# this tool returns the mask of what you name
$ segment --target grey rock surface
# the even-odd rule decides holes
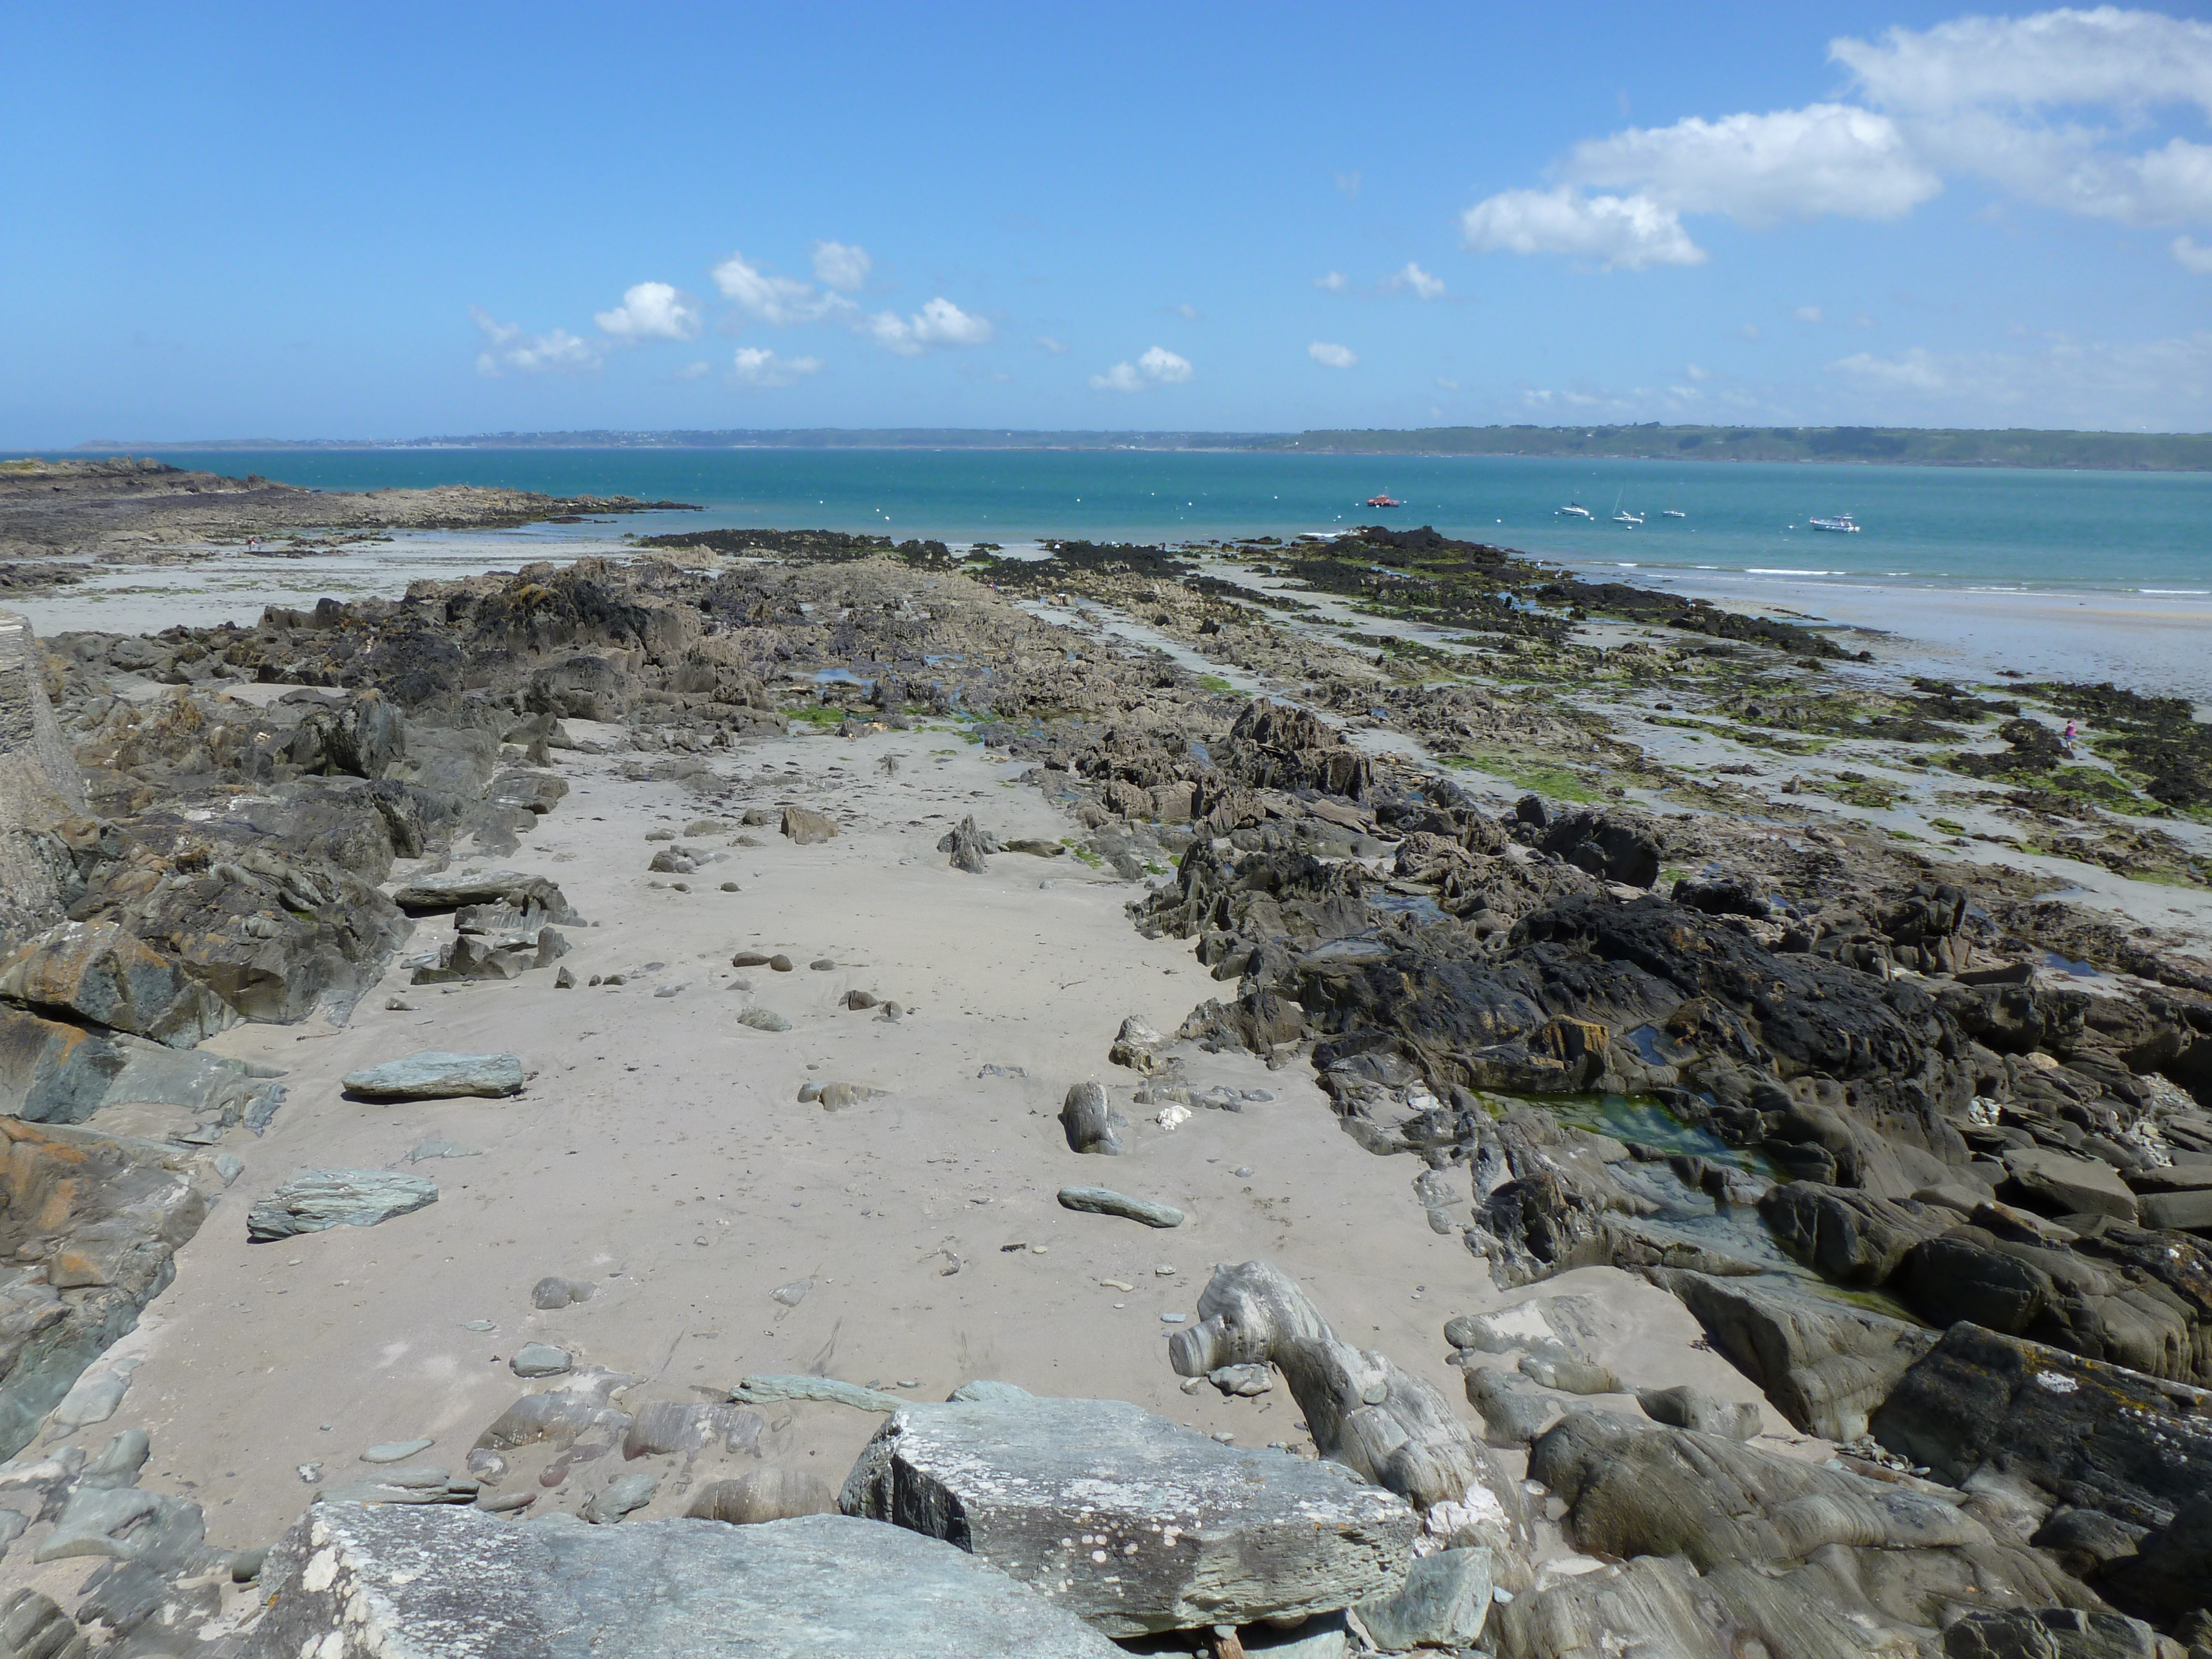
[[[1935,1334],[1920,1327],[1831,1301],[1686,1271],[1656,1269],[1650,1275],[1677,1295],[1704,1328],[1713,1346],[1762,1389],[1769,1401],[1798,1429],[1841,1442],[1856,1440],[1867,1431],[1868,1415],[1884,1401],[1911,1364],[1934,1346]]]
[[[29,934],[58,920],[77,884],[66,847],[55,832],[60,823],[88,810],[83,781],[54,718],[45,689],[40,647],[27,619],[15,611],[0,611],[0,950],[10,949]]]
[[[0,998],[55,1017],[150,1039],[174,1048],[187,1048],[237,1022],[238,1014],[195,975],[112,921],[94,922],[66,921],[26,941],[0,965]]]
[[[513,871],[489,872],[447,873],[418,878],[399,888],[392,895],[393,902],[410,915],[455,910],[468,905],[504,903],[522,910],[532,907],[543,911],[550,921],[580,927],[584,920],[570,905],[556,884],[546,877]]]
[[[574,1358],[568,1350],[542,1343],[530,1342],[519,1347],[509,1362],[510,1369],[516,1376],[526,1378],[540,1378],[562,1375],[573,1370]]]
[[[253,1206],[248,1214],[248,1237],[254,1243],[268,1242],[341,1225],[372,1226],[436,1202],[439,1188],[428,1178],[380,1170],[305,1170]]]
[[[1759,1434],[1761,1425],[1758,1407],[1747,1402],[1729,1401],[1686,1384],[1662,1389],[1648,1388],[1637,1390],[1638,1403],[1646,1414],[1655,1421],[1671,1426],[1722,1435],[1735,1440],[1747,1441]]]
[[[470,1510],[350,1507],[318,1504],[272,1553],[261,1577],[270,1603],[242,1648],[241,1659],[395,1659],[411,1654],[446,1659],[1121,1659],[1121,1650],[1076,1619],[963,1552],[908,1531],[831,1515],[737,1526],[693,1519],[637,1522],[617,1527],[517,1525]],[[349,1618],[356,1605],[376,1617]]]
[[[1136,1198],[1106,1188],[1085,1186],[1067,1186],[1059,1190],[1058,1201],[1064,1209],[1129,1218],[1154,1228],[1167,1229],[1181,1226],[1186,1217],[1183,1211],[1162,1202]]]
[[[686,1513],[691,1517],[748,1526],[805,1516],[837,1513],[836,1495],[822,1478],[804,1471],[771,1467],[751,1470],[734,1479],[713,1482],[701,1489]]]
[[[908,1403],[899,1395],[829,1378],[808,1376],[754,1375],[744,1377],[731,1389],[731,1400],[748,1403],[763,1403],[779,1401],[813,1401],[838,1404],[865,1411],[889,1413]]]
[[[1482,1548],[1450,1549],[1414,1560],[1402,1583],[1389,1593],[1360,1602],[1352,1610],[1377,1648],[1392,1653],[1419,1647],[1463,1647],[1474,1643],[1482,1633],[1492,1603],[1493,1587],[1491,1551]]]
[[[819,811],[796,806],[784,808],[780,829],[786,837],[800,845],[817,844],[836,836],[839,832],[835,821]]]
[[[371,1101],[410,1101],[465,1097],[503,1097],[518,1093],[525,1083],[520,1059],[511,1054],[469,1054],[427,1050],[345,1075],[341,1085],[349,1094]]]
[[[1124,1402],[1033,1397],[902,1406],[878,1431],[849,1474],[839,1503],[844,1511],[952,1540],[1109,1634],[1120,1636],[1334,1610],[1381,1590],[1402,1571],[1419,1522],[1408,1504],[1335,1464],[1227,1447]]]

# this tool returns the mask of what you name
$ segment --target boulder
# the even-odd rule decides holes
[[[789,806],[782,811],[781,830],[786,837],[800,845],[817,844],[836,836],[840,833],[835,821],[823,813],[803,807]]]
[[[2212,1186],[2188,1190],[2148,1194],[2139,1198],[2140,1219],[2147,1228],[2203,1232],[2212,1231]]]
[[[2097,1586],[2117,1605],[2144,1617],[2170,1623],[2200,1607],[2212,1606],[2212,1490],[2185,1502],[2166,1524],[2140,1538],[2133,1552],[2117,1554],[2096,1577]]]
[[[969,873],[984,873],[987,870],[987,840],[971,816],[965,817],[951,833],[949,850],[951,867]]]
[[[0,1004],[0,1113],[35,1122],[80,1123],[93,1115],[125,1067],[125,1057],[117,1042],[77,1027]]]
[[[145,1037],[178,1048],[188,1048],[238,1021],[238,1014],[198,979],[112,922],[65,921],[28,941],[0,966],[0,998],[51,1015]]]
[[[1854,1440],[1867,1431],[1868,1419],[1911,1364],[1935,1345],[1934,1334],[1898,1320],[1814,1297],[1682,1270],[1655,1269],[1650,1276],[1678,1296],[1705,1330],[1713,1346],[1755,1383],[1782,1414],[1800,1430],[1840,1442]]]
[[[514,769],[500,774],[492,781],[484,797],[488,805],[526,811],[538,817],[550,811],[569,792],[568,781],[553,774],[537,770]]]
[[[368,1227],[427,1206],[440,1196],[435,1183],[425,1177],[380,1170],[306,1170],[253,1205],[248,1214],[248,1240],[263,1243],[343,1224]]]
[[[1119,1156],[1123,1151],[1113,1123],[1112,1115],[1103,1088],[1096,1082],[1087,1081],[1072,1085],[1066,1093],[1060,1117],[1069,1148],[1075,1152]]]
[[[521,1062],[514,1054],[477,1054],[437,1051],[426,1051],[345,1075],[342,1086],[349,1095],[369,1101],[410,1101],[466,1097],[505,1097],[520,1092],[525,1081]]]
[[[1658,880],[1662,851],[1651,833],[1632,823],[1585,807],[1566,814],[1553,821],[1539,841],[1540,851],[1556,855],[1602,879],[1648,889]]]
[[[1905,1373],[1871,1420],[1872,1431],[1881,1443],[1955,1486],[1986,1468],[2029,1483],[2052,1500],[2103,1512],[2139,1527],[2161,1527],[2212,1483],[2212,1393],[1962,1322],[1954,1326]]]
[[[1127,1636],[1335,1610],[1380,1591],[1403,1571],[1419,1522],[1404,1500],[1363,1481],[1339,1465],[1226,1446],[1120,1401],[1026,1397],[903,1406],[888,1418],[855,1463],[839,1500],[843,1511],[953,1540],[1108,1635]]]
[[[1637,1395],[1641,1407],[1652,1420],[1671,1426],[1718,1435],[1737,1441],[1748,1441],[1760,1433],[1761,1423],[1758,1407],[1752,1403],[1726,1401],[1685,1384],[1669,1388],[1638,1389]]]
[[[1911,1247],[1954,1224],[1955,1214],[1915,1201],[1882,1199],[1863,1191],[1795,1180],[1770,1188],[1759,1200],[1759,1211],[1778,1242],[1832,1279],[1854,1285],[1881,1285],[1891,1278]]]
[[[468,1509],[315,1505],[269,1556],[260,1579],[263,1611],[241,1650],[241,1659],[391,1659],[401,1653],[498,1656],[498,1659],[975,1659],[981,1655],[1020,1655],[1024,1659],[1121,1659],[1121,1650],[1072,1615],[963,1551],[907,1530],[833,1515],[734,1527],[693,1518],[632,1522],[618,1527],[520,1525]]]
[[[749,1471],[735,1479],[711,1482],[698,1492],[686,1513],[691,1517],[738,1525],[753,1525],[806,1516],[837,1513],[836,1495],[820,1477],[804,1471],[770,1467]]]

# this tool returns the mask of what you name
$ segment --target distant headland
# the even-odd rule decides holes
[[[2212,434],[1856,427],[1729,427],[1647,424],[1559,427],[1518,425],[1313,430],[1299,433],[1021,430],[988,428],[849,428],[520,432],[426,437],[397,441],[352,440],[99,441],[76,446],[80,451],[197,452],[416,448],[881,448],[1006,450],[1179,450],[1221,452],[1549,457],[1573,459],[1841,463],[2160,471],[2212,471]]]

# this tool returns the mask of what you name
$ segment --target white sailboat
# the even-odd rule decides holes
[[[1671,504],[1672,501],[1678,499],[1678,495],[1670,495],[1670,507],[1662,510],[1661,514],[1662,518],[1686,520],[1687,515],[1686,512]]]
[[[1641,526],[1645,521],[1643,516],[1622,511],[1620,501],[1622,492],[1617,491],[1615,507],[1611,515],[1612,521],[1619,525],[1630,527]]]

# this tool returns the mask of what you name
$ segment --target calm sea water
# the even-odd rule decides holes
[[[1849,584],[2200,595],[2212,592],[2212,475],[1948,469],[1841,465],[1607,463],[1510,458],[1370,457],[1134,452],[470,450],[178,453],[163,457],[177,464],[340,490],[459,483],[684,500],[707,508],[682,525],[828,528],[1016,545],[1048,537],[1136,541],[1299,533],[1379,521],[1492,541],[1582,567],[1744,573]],[[1857,536],[1810,532],[1808,519],[1849,513],[1864,527]],[[1571,499],[1593,511],[1596,523],[1559,518],[1555,510]],[[1647,520],[1632,530],[1608,522],[1616,503]],[[1405,503],[1384,511],[1362,505],[1380,492]]]

